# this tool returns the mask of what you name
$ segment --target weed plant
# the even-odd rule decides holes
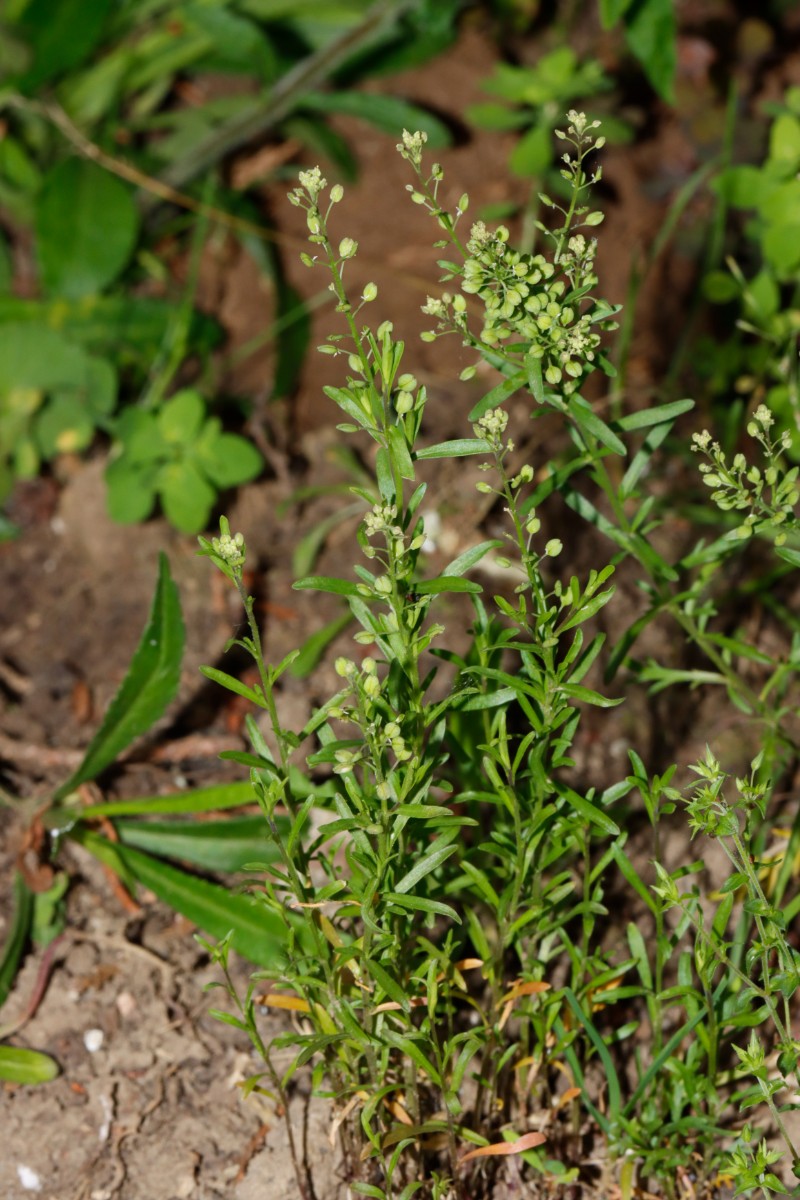
[[[270,1092],[289,1114],[288,1092],[302,1068],[329,1103],[349,1194],[386,1199],[496,1196],[509,1155],[522,1161],[534,1195],[571,1181],[629,1197],[637,1185],[681,1197],[727,1173],[743,1193],[785,1190],[772,1168],[782,1152],[765,1134],[777,1131],[798,1164],[784,1111],[795,1106],[797,1044],[791,1031],[799,961],[786,933],[800,901],[786,898],[800,836],[795,819],[783,857],[767,857],[774,793],[796,752],[792,719],[799,639],[771,656],[722,621],[731,560],[755,545],[797,566],[797,470],[783,467],[784,439],[770,437],[771,413],[760,407],[749,425],[764,465],[728,459],[706,431],[694,439],[709,504],[717,507],[720,536],[670,561],[653,535],[670,509],[656,487],[658,451],[691,401],[657,405],[605,420],[580,392],[592,371],[612,372],[603,349],[617,310],[597,294],[593,230],[603,218],[586,203],[603,140],[583,114],[570,111],[561,171],[570,199],[540,198],[552,215],[548,255],[514,251],[507,229],[464,224],[468,196],[451,213],[441,204],[443,170],[424,162],[424,134],[404,134],[398,149],[414,173],[410,199],[433,216],[447,291],[427,301],[431,340],[454,334],[476,355],[499,379],[469,413],[464,437],[430,446],[423,438],[427,393],[404,362],[405,349],[388,321],[373,330],[365,320],[376,286],[351,296],[345,278],[358,243],[330,228],[344,189],[308,169],[289,198],[306,212],[311,250],[302,260],[328,271],[343,325],[321,348],[348,376],[326,392],[343,412],[342,435],[364,434],[373,442],[374,482],[352,490],[364,505],[353,577],[307,576],[294,585],[343,596],[358,626],[352,654],[335,661],[341,686],[299,731],[284,725],[279,684],[293,657],[269,666],[243,575],[246,547],[227,525],[200,548],[239,589],[248,631],[235,642],[254,658],[261,681],[247,693],[266,715],[263,730],[252,721],[251,780],[279,858],[260,869],[259,902],[283,930],[281,959],[238,995],[228,970],[229,943],[207,946],[221,967],[232,1007],[217,1015],[248,1033],[265,1066],[245,1087]],[[700,860],[670,872],[664,864],[664,822],[683,802],[674,764],[657,776],[632,749],[630,774],[607,787],[592,786],[575,764],[581,722],[586,709],[613,709],[633,676],[657,691],[718,686],[760,741],[750,776],[734,786],[709,749],[685,803],[691,830],[722,845],[732,868],[715,901],[704,894]],[[506,516],[504,538],[479,541],[430,579],[424,572],[424,463],[470,456],[481,459],[480,489]],[[605,539],[609,551],[583,578],[561,571],[562,540],[542,534],[544,514],[556,492]],[[507,430],[507,400],[526,392],[534,421],[556,413],[569,436],[569,449],[552,461],[521,461]],[[614,599],[614,572],[625,561],[644,597],[637,619],[608,647],[595,619]],[[656,618],[694,652],[690,667],[635,658],[636,641]],[[447,647],[448,593],[466,593],[474,611],[466,651]],[[517,574],[513,595],[488,598],[471,574],[490,555]],[[627,847],[632,815],[643,809],[651,829],[653,869]],[[292,1028],[265,1042],[259,1020],[264,1005],[290,1011]],[[309,1165],[292,1142],[301,1193],[315,1196]],[[739,1113],[761,1104],[762,1133]],[[241,693],[242,685],[218,671],[213,676]]]

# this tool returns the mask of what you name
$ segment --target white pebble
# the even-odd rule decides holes
[[[17,1173],[21,1184],[24,1189],[37,1192],[42,1190],[42,1181],[38,1174],[32,1169],[22,1164],[17,1164]]]
[[[98,1028],[93,1028],[86,1031],[83,1038],[85,1047],[89,1053],[96,1053],[102,1046],[104,1039],[104,1034],[102,1030]]]

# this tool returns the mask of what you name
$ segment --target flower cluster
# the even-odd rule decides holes
[[[246,556],[244,537],[241,532],[232,535],[228,532],[222,532],[219,537],[211,538],[211,546],[214,552],[230,566],[235,569],[244,565]]]
[[[724,452],[706,429],[692,436],[692,450],[705,456],[706,460],[699,465],[704,484],[713,490],[710,498],[723,511],[748,511],[742,523],[734,532],[737,537],[746,539],[756,532],[770,528],[775,530],[775,544],[782,545],[786,540],[786,528],[796,522],[795,509],[799,499],[798,466],[784,472],[781,468],[781,460],[792,439],[787,430],[774,440],[769,432],[776,418],[763,403],[756,410],[747,427],[748,434],[762,445],[766,464],[764,468],[748,464],[744,454],[738,452],[729,464]]]
[[[423,150],[427,139],[427,133],[418,131],[413,133],[403,130],[402,137],[402,142],[397,144],[397,149],[401,156],[417,170],[421,167]]]
[[[593,369],[601,339],[596,324],[597,313],[592,308],[581,314],[567,290],[566,276],[574,290],[589,288],[595,281],[593,267],[596,243],[579,235],[570,238],[562,257],[561,272],[541,254],[532,255],[513,250],[508,244],[509,232],[504,225],[491,233],[482,221],[472,227],[461,287],[463,292],[476,295],[483,301],[484,313],[481,342],[493,347],[503,342],[526,342],[534,358],[542,359],[544,380],[569,395],[577,389],[583,376]]]

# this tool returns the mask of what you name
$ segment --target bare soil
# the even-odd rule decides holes
[[[242,1036],[207,1015],[214,998],[202,990],[217,977],[186,923],[145,894],[132,907],[93,860],[71,845],[60,859],[74,881],[67,900],[68,929],[53,951],[54,965],[44,997],[15,1040],[54,1055],[62,1069],[57,1081],[39,1088],[6,1087],[0,1094],[0,1196],[13,1200],[35,1193],[48,1200],[293,1200],[298,1195],[283,1120],[268,1099],[243,1096],[236,1084],[259,1067]],[[216,758],[221,749],[243,747],[241,707],[207,686],[198,672],[200,663],[218,663],[239,613],[191,542],[158,519],[131,530],[112,524],[105,512],[102,454],[90,461],[61,461],[56,477],[17,488],[11,509],[22,536],[0,546],[0,762],[4,787],[20,800],[15,812],[0,808],[0,944],[8,925],[12,868],[30,818],[75,764],[122,677],[147,617],[159,551],[166,551],[180,589],[188,641],[179,701],[151,737],[102,780],[107,796],[159,793],[217,781],[228,771]],[[225,511],[247,538],[270,656],[276,661],[333,615],[321,599],[291,591],[293,550],[340,499],[292,504],[296,487],[343,480],[334,455],[336,413],[321,388],[332,381],[331,360],[311,353],[292,404],[266,408],[269,349],[239,368],[232,382],[256,397],[260,439],[270,446],[271,475],[234,496]],[[608,149],[604,164],[607,210],[599,270],[605,296],[624,301],[632,263],[646,254],[682,184],[719,146],[724,100],[714,76],[713,20],[730,21],[736,5],[710,2],[692,7],[692,26],[682,39],[678,105],[674,113],[650,98],[627,105],[637,136],[630,146]],[[357,152],[361,173],[340,207],[343,230],[361,243],[352,283],[378,282],[377,319],[390,318],[407,339],[407,365],[432,391],[427,433],[433,441],[464,433],[464,416],[483,388],[454,383],[465,361],[458,345],[418,342],[425,291],[436,287],[432,223],[405,197],[406,170],[390,139],[353,122],[338,123]],[[466,132],[461,117],[495,62],[495,47],[478,23],[468,23],[457,46],[433,65],[375,86],[433,105],[462,131],[461,142],[443,155],[449,199],[469,191],[473,209],[525,195],[525,184],[508,176],[509,137]],[[629,376],[632,399],[649,397],[670,358],[695,286],[699,199],[650,273],[639,297]],[[623,775],[632,743],[661,765],[676,751],[691,761],[711,726],[744,758],[737,731],[719,712],[662,718],[641,697],[596,731],[589,721],[580,748],[583,770],[601,780]],[[222,238],[208,246],[200,296],[225,324],[231,349],[244,344],[268,323],[270,302],[250,261]],[[459,463],[431,476],[432,504],[443,522],[438,552],[444,561],[494,520],[474,491],[475,472]],[[800,57],[789,44],[749,58],[746,43],[735,65],[748,97],[778,96],[787,82],[800,82]],[[319,1200],[343,1196],[323,1109],[312,1105],[306,1114]],[[311,681],[287,681],[282,700],[298,726],[332,680],[325,663]],[[40,952],[29,957],[2,1019],[10,1021],[25,1011],[45,964]],[[263,197],[285,234],[290,265],[305,231],[277,189]],[[321,563],[335,571],[350,548],[354,525],[344,522],[326,542]],[[297,264],[290,272],[307,296],[325,286]],[[577,569],[589,561],[592,546],[578,541],[566,548]],[[335,319],[326,307],[315,316],[315,342],[321,342]],[[529,39],[514,48],[523,60],[535,60],[543,44]],[[303,1127],[305,1099],[298,1091],[293,1119]],[[638,595],[621,580],[622,593],[634,611]],[[523,1194],[511,1178],[503,1197]],[[514,414],[525,438],[524,414]]]

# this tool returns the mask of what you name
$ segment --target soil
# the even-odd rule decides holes
[[[273,1102],[236,1086],[259,1067],[244,1037],[208,1015],[216,997],[202,990],[218,976],[186,924],[146,894],[133,906],[89,855],[70,844],[57,860],[73,881],[67,900],[67,930],[54,947],[47,991],[15,1041],[53,1054],[62,1070],[55,1082],[39,1088],[6,1087],[0,1094],[0,1196],[13,1200],[35,1193],[48,1200],[292,1200],[298,1195],[284,1123]],[[232,776],[218,752],[244,746],[241,707],[204,683],[197,667],[219,662],[240,612],[192,543],[158,519],[130,530],[112,524],[105,512],[102,454],[90,460],[61,460],[55,477],[18,487],[9,510],[22,535],[0,546],[0,759],[4,786],[19,802],[0,813],[0,944],[9,923],[11,872],[25,827],[79,758],[123,675],[146,620],[160,551],[166,551],[180,591],[188,638],[179,699],[154,732],[101,781],[106,796],[164,793]],[[342,501],[330,496],[293,504],[299,486],[342,482],[334,408],[321,389],[335,380],[328,357],[309,354],[297,394],[283,406],[266,407],[269,350],[248,358],[226,381],[257,400],[258,437],[270,447],[270,477],[231,496],[225,510],[247,539],[270,658],[275,662],[334,614],[319,597],[292,591],[292,556],[304,537]],[[632,264],[645,256],[682,184],[718,149],[725,100],[713,67],[718,51],[709,30],[736,17],[736,5],[710,2],[691,5],[691,26],[682,38],[678,104],[672,111],[649,96],[625,101],[637,135],[631,145],[608,149],[604,161],[606,221],[598,266],[605,296],[624,301]],[[351,282],[380,285],[372,316],[391,319],[407,340],[407,365],[432,392],[427,431],[433,441],[464,434],[464,414],[485,388],[454,384],[465,353],[450,341],[422,344],[416,336],[428,324],[418,308],[436,284],[431,222],[405,197],[406,169],[389,138],[349,120],[336,123],[356,151],[361,173],[340,207],[343,230],[361,243]],[[453,49],[425,68],[372,85],[436,107],[461,133],[455,147],[442,154],[449,200],[468,190],[472,208],[525,197],[526,185],[507,174],[510,136],[467,132],[462,117],[495,62],[496,47],[479,21],[472,20]],[[628,377],[632,403],[653,393],[679,336],[696,282],[696,226],[707,201],[700,198],[648,275],[638,298]],[[596,782],[625,774],[628,745],[636,743],[657,770],[678,751],[685,762],[697,757],[696,730],[725,737],[738,762],[747,756],[736,729],[716,710],[657,720],[643,697],[636,698],[598,734],[588,719],[580,748],[580,768]],[[210,241],[203,263],[200,299],[225,325],[230,350],[244,345],[269,323],[269,297],[248,257],[223,238]],[[474,491],[475,471],[461,464],[431,474],[431,503],[442,519],[437,554],[442,563],[493,521]],[[787,82],[800,82],[800,57],[790,41],[757,54],[748,48],[763,25],[753,18],[749,43],[741,29],[733,67],[752,106],[759,97],[778,98]],[[326,1110],[307,1103],[299,1090],[291,1117],[299,1129],[306,1119],[319,1200],[344,1196],[328,1134]],[[264,205],[279,216],[291,275],[306,296],[325,286],[295,262],[303,224],[277,188],[264,193]],[[287,679],[282,699],[296,727],[334,679],[328,658],[309,682]],[[40,951],[29,956],[2,1017],[10,1023],[25,1012],[48,961]],[[335,571],[355,529],[345,520],[327,539],[319,565]],[[335,320],[328,307],[317,309],[312,344],[321,342]],[[536,59],[544,44],[532,37],[513,47],[522,61]],[[591,544],[568,545],[576,571],[590,563]],[[620,587],[630,603],[625,622],[639,599],[623,578]],[[678,861],[686,846],[677,836],[670,853]],[[511,1181],[498,1200],[521,1194]],[[612,43],[599,40],[600,54],[612,57]],[[513,415],[525,438],[524,414]]]

